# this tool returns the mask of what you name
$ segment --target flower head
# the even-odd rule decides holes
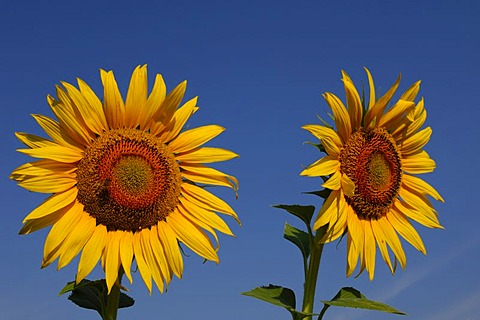
[[[100,71],[104,89],[103,103],[86,83],[78,78],[78,88],[68,83],[62,83],[63,87],[57,86],[57,99],[48,95],[47,100],[57,120],[41,115],[32,115],[49,137],[48,139],[25,133],[16,133],[17,138],[29,148],[17,150],[40,160],[27,163],[14,170],[11,177],[27,190],[52,194],[25,218],[20,234],[26,234],[48,226],[52,226],[44,245],[43,268],[58,258],[58,269],[67,265],[81,252],[76,279],[77,283],[86,277],[100,260],[106,275],[107,285],[110,291],[121,267],[132,283],[131,268],[134,260],[150,293],[153,279],[161,293],[175,275],[180,278],[183,272],[183,262],[179,246],[179,241],[205,259],[218,262],[217,248],[213,245],[206,231],[213,235],[218,244],[216,230],[232,236],[229,226],[215,213],[227,214],[238,220],[236,213],[229,205],[202,187],[209,185],[227,186],[237,191],[238,183],[236,178],[204,165],[237,157],[235,153],[224,149],[201,146],[225,130],[216,124],[181,131],[187,120],[198,109],[196,96],[179,107],[186,89],[186,80],[167,93],[162,76],[157,74],[151,93],[148,95],[147,66],[138,66],[133,72],[125,101],[120,94],[113,72]]]
[[[399,85],[400,77],[384,95],[377,99],[374,83],[370,72],[366,69],[370,89],[369,98],[366,107],[349,75],[342,71],[346,96],[347,108],[338,97],[331,93],[325,93],[324,98],[332,111],[336,130],[327,124],[323,125],[306,125],[302,127],[319,139],[326,156],[320,159],[305,169],[301,174],[305,176],[329,176],[322,186],[331,191],[319,213],[314,224],[314,230],[328,224],[326,233],[322,240],[329,243],[347,232],[347,275],[351,276],[360,259],[360,273],[366,269],[371,280],[374,276],[376,250],[377,244],[383,259],[394,274],[395,267],[390,258],[389,248],[402,267],[406,266],[406,258],[398,234],[420,251],[426,253],[422,240],[412,225],[411,219],[429,228],[441,228],[436,212],[427,196],[443,201],[436,189],[415,175],[434,171],[435,163],[423,149],[429,140],[432,132],[430,127],[421,129],[426,119],[423,97],[416,104],[414,101],[420,89],[420,81],[414,83],[388,110],[387,107]]]

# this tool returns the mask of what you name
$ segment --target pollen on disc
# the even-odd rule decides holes
[[[103,224],[110,230],[123,230],[134,231],[149,227],[166,218],[175,208],[179,201],[181,178],[180,169],[173,155],[164,144],[147,132],[131,129],[119,129],[109,131],[100,136],[85,150],[84,157],[79,163],[77,174],[78,199],[84,206],[87,213],[96,219],[97,223]]]
[[[346,201],[350,204],[358,216],[368,220],[376,220],[386,215],[398,194],[402,179],[402,173],[401,162],[399,152],[394,140],[388,132],[382,128],[370,128],[368,129],[360,129],[351,135],[340,155],[341,170],[355,183],[355,192],[353,196],[345,196]]]

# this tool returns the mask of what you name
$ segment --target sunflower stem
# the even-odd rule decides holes
[[[306,274],[305,279],[304,289],[303,304],[302,311],[309,314],[313,313],[314,301],[316,287],[318,275],[319,268],[323,249],[323,243],[320,243],[320,237],[324,234],[318,231],[317,231],[314,237],[310,236],[310,254],[309,263]],[[312,316],[309,316],[304,319],[311,320]]]
[[[106,304],[103,320],[115,320],[117,319],[117,315],[120,297],[120,292],[121,280],[123,276],[124,272],[122,267],[120,267],[118,273],[118,277],[109,294],[108,293]]]

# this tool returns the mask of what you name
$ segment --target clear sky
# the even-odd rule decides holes
[[[220,264],[205,263],[193,253],[186,257],[183,280],[173,279],[167,294],[153,293],[150,298],[138,272],[129,288],[136,301],[135,307],[120,311],[118,319],[290,319],[286,311],[239,294],[257,286],[271,283],[287,286],[300,293],[302,285],[301,256],[293,246],[282,238],[284,222],[301,227],[301,223],[270,206],[276,204],[312,204],[320,208],[320,199],[300,193],[319,189],[320,179],[299,177],[302,166],[311,163],[320,156],[313,147],[303,144],[312,137],[299,127],[316,121],[316,115],[324,116],[328,110],[321,94],[328,90],[344,98],[341,69],[346,70],[358,85],[366,81],[364,66],[369,68],[383,93],[402,72],[401,92],[420,79],[428,113],[427,125],[432,127],[433,135],[426,149],[437,162],[437,170],[432,174],[421,176],[442,194],[447,202],[435,204],[445,230],[432,230],[416,225],[429,253],[424,256],[406,243],[407,267],[391,276],[386,265],[378,259],[374,282],[370,282],[366,273],[357,278],[345,278],[346,242],[326,246],[320,271],[317,299],[329,299],[343,286],[353,286],[373,300],[381,300],[411,315],[409,319],[439,320],[456,319],[477,319],[480,296],[480,218],[478,206],[479,102],[480,2],[473,0],[441,1],[157,1],[10,1],[3,3],[0,12],[0,71],[2,156],[0,160],[2,222],[0,226],[0,319],[95,319],[94,312],[78,308],[57,294],[66,282],[73,280],[77,261],[57,273],[55,265],[40,270],[46,229],[24,237],[18,235],[22,219],[46,197],[23,190],[7,178],[10,172],[29,158],[14,151],[22,146],[14,137],[14,131],[42,134],[30,113],[51,114],[45,98],[60,81],[74,82],[76,77],[82,78],[101,94],[99,69],[113,69],[123,94],[136,65],[147,63],[151,82],[155,73],[162,73],[170,89],[184,79],[188,80],[187,97],[199,96],[200,111],[188,122],[190,128],[216,122],[228,130],[209,144],[235,150],[241,158],[216,166],[238,177],[240,182],[239,199],[229,190],[217,189],[216,193],[233,205],[243,223],[241,228],[232,219],[228,221],[237,237],[221,236]],[[331,308],[325,319],[396,319],[400,316]],[[97,268],[92,278],[101,277]]]

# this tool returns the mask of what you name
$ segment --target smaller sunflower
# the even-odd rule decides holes
[[[400,99],[387,109],[387,107],[400,84],[400,75],[394,84],[384,95],[377,99],[373,78],[366,68],[370,90],[368,105],[365,106],[351,78],[342,70],[342,79],[346,94],[347,108],[338,97],[331,93],[325,93],[324,98],[332,111],[336,129],[327,124],[321,125],[314,124],[302,126],[320,140],[321,145],[327,155],[306,168],[300,175],[328,177],[322,187],[331,190],[314,223],[314,230],[328,225],[326,233],[321,241],[330,243],[347,232],[347,277],[352,274],[360,260],[360,273],[367,269],[370,280],[374,278],[376,249],[378,245],[383,259],[394,274],[396,264],[391,261],[389,248],[402,267],[406,266],[406,258],[399,235],[424,254],[426,250],[421,238],[412,225],[411,220],[430,228],[442,228],[439,222],[437,213],[427,196],[443,202],[442,197],[434,188],[415,175],[432,172],[437,165],[423,148],[429,141],[432,131],[430,127],[421,129],[426,119],[423,97],[416,103],[414,102],[420,89],[420,81],[415,83],[401,95]]]
[[[236,158],[237,154],[228,150],[202,146],[225,129],[217,125],[209,125],[182,131],[188,119],[198,110],[196,97],[180,106],[186,89],[186,81],[179,84],[168,95],[162,76],[157,74],[152,90],[148,95],[147,66],[138,66],[133,72],[125,102],[120,93],[113,72],[100,70],[104,91],[102,102],[84,81],[78,79],[78,88],[66,82],[57,87],[57,99],[48,95],[47,100],[57,120],[41,115],[32,115],[49,137],[45,138],[25,133],[16,133],[17,138],[29,148],[17,150],[40,160],[27,163],[14,170],[11,176],[22,187],[30,191],[52,194],[26,217],[20,233],[26,234],[52,225],[45,242],[42,268],[58,259],[58,269],[68,265],[81,251],[76,278],[77,283],[86,277],[101,259],[109,292],[121,268],[132,283],[131,269],[133,260],[150,293],[153,280],[162,293],[174,275],[181,278],[183,271],[183,258],[178,243],[182,243],[207,260],[219,262],[217,230],[228,235],[234,235],[217,213],[228,215],[239,221],[235,211],[225,202],[208,191],[205,186],[225,186],[237,190],[237,178],[204,165]],[[216,241],[215,246],[206,232],[210,233]]]

